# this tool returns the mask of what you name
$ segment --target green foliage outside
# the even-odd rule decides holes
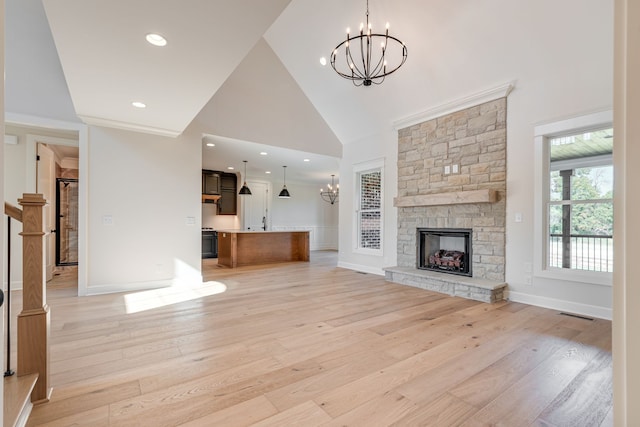
[[[606,167],[584,168],[576,169],[571,179],[571,200],[592,200],[597,201],[592,203],[576,204],[571,205],[571,234],[586,235],[613,235],[613,207],[612,166]],[[550,234],[562,234],[562,205],[551,205],[549,213]],[[550,201],[556,201],[562,200],[562,178],[558,171],[551,172]]]

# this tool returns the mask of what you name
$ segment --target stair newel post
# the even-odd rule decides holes
[[[41,194],[25,194],[19,201],[23,211],[23,230],[20,234],[23,239],[23,306],[22,311],[18,316],[18,362],[17,367],[18,375],[37,373],[39,376],[30,398],[34,403],[48,401],[50,396],[49,377],[49,349],[50,317],[49,308],[46,301],[45,252],[43,211],[46,201]]]

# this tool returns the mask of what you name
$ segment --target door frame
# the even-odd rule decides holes
[[[38,141],[36,144],[36,184],[37,192],[43,195],[47,202],[43,208],[43,214],[45,250],[45,261],[44,265],[46,281],[50,281],[53,277],[54,271],[56,266],[55,259],[56,251],[55,234],[57,235],[55,228],[56,219],[55,218],[57,206],[56,205],[56,154],[48,144]],[[47,174],[43,174],[46,170]]]
[[[5,113],[5,123],[31,127],[37,127],[58,130],[77,131],[79,140],[74,142],[79,148],[79,195],[78,218],[79,235],[78,240],[78,296],[87,296],[88,270],[88,199],[89,177],[88,173],[89,157],[88,149],[89,129],[87,125],[79,122],[69,122],[21,114]],[[32,135],[28,135],[26,143],[26,154],[27,158],[25,166],[26,192],[35,192],[36,162],[29,159],[35,159],[36,153],[36,143]]]

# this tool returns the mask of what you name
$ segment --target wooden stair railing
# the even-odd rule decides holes
[[[18,200],[22,210],[5,202],[5,214],[23,223],[23,230],[20,234],[23,239],[23,294],[22,312],[18,315],[17,360],[17,372],[18,376],[38,374],[38,378],[31,394],[31,402],[36,403],[43,403],[49,400],[51,389],[49,385],[49,352],[50,318],[49,308],[46,302],[46,281],[44,265],[45,252],[44,248],[43,209],[46,201],[41,194],[31,194],[25,193],[22,198]]]
[[[7,202],[5,202],[5,214],[10,217],[20,222],[22,222],[22,210],[15,206],[14,206]]]

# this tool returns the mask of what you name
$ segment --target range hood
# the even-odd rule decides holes
[[[221,195],[206,194],[202,194],[202,203],[217,203],[217,202],[221,197]]]

